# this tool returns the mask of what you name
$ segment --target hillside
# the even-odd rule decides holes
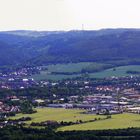
[[[24,63],[28,64],[32,64],[41,65],[51,63],[57,63],[80,62],[101,62],[114,63],[114,61],[117,65],[130,64],[140,64],[140,29],[103,29],[105,30],[93,31],[76,31],[62,32],[64,31],[58,32],[48,32],[26,31],[20,31],[0,32],[0,66],[7,65],[24,64]]]

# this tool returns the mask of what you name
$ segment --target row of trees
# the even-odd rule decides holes
[[[85,131],[72,131],[56,132],[49,128],[41,129],[26,128],[18,126],[19,127],[8,126],[10,127],[1,128],[0,131],[0,140],[139,140],[140,138],[140,129],[138,128],[119,129],[117,130],[103,130]]]

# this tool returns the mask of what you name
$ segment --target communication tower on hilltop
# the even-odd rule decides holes
[[[82,31],[84,31],[84,24],[82,24]]]

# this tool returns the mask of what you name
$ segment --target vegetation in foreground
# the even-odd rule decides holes
[[[70,131],[60,132],[56,132],[51,129],[47,128],[43,129],[37,129],[20,127],[11,127],[11,126],[9,127],[1,128],[0,131],[0,140],[139,140],[140,138],[140,129],[132,128],[125,129],[111,130],[103,130],[85,131]]]

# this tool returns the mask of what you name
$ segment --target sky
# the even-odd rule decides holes
[[[95,30],[105,28],[140,28],[140,0],[0,0],[0,31],[11,30],[46,30],[50,31],[57,30],[81,30],[83,25],[84,30]]]

